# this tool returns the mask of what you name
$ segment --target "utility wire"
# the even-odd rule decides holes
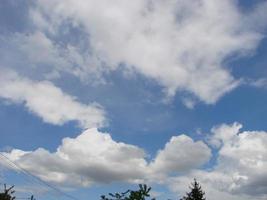
[[[0,152],[0,156],[5,159],[6,163],[14,170],[17,172],[21,172],[24,176],[28,177],[31,182],[32,183],[36,184],[37,183],[43,186],[45,186],[55,191],[59,194],[75,200],[77,200],[78,199],[70,195],[63,192],[57,188],[52,185],[51,185],[44,181],[32,174],[28,171],[25,169],[21,167],[17,164],[11,160],[6,156]]]
[[[17,173],[22,173],[20,174],[25,175],[21,177],[26,177],[25,180],[31,182],[29,183],[34,184],[38,183],[38,184],[43,187],[46,186],[47,188],[47,186],[41,183],[35,179],[31,176],[30,176],[26,173],[21,170],[18,165],[17,165],[13,162],[7,157],[2,154],[1,153],[0,151],[0,158],[2,158],[2,160],[6,162],[7,165]],[[51,188],[49,188],[49,191],[48,189],[47,194],[52,196],[52,197],[56,196],[51,192]]]
[[[79,200],[79,199],[62,191],[54,186],[50,184],[45,181],[44,181],[38,177],[34,175],[27,170],[23,168],[14,162],[1,152],[0,151],[0,156],[5,159],[5,160],[9,162],[9,164],[8,165],[12,167],[14,170],[14,167],[18,169],[25,175],[44,185],[49,188],[64,196],[74,200]],[[12,165],[10,164],[11,162],[12,164]]]

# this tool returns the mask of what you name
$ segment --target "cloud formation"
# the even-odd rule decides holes
[[[229,137],[223,139],[223,146],[219,150],[219,157],[218,170],[231,175],[233,178],[234,182],[229,189],[230,190],[236,193],[245,193],[255,195],[259,194],[259,195],[263,194],[266,195],[267,187],[266,183],[267,175],[267,133],[263,131],[247,131],[241,132],[239,129],[243,126],[239,124],[234,124],[228,127],[224,127],[226,133]],[[217,136],[218,132],[215,130],[215,137]]]
[[[38,0],[31,11],[31,15],[37,28],[44,33],[48,32],[55,36],[59,36],[63,24],[78,28],[88,36],[86,42],[89,50],[87,56],[92,60],[94,64],[83,63],[75,67],[75,74],[79,71],[89,76],[92,72],[92,68],[96,67],[95,71],[111,71],[122,67],[127,70],[134,71],[156,81],[165,88],[167,95],[172,96],[178,91],[185,91],[197,97],[202,101],[209,104],[215,103],[219,98],[239,85],[239,81],[232,76],[229,69],[223,63],[229,57],[235,55],[243,56],[255,50],[263,36],[260,30],[265,24],[262,19],[265,16],[260,8],[266,7],[266,3],[262,3],[255,9],[248,13],[242,13],[235,1],[228,0],[224,1],[195,0],[185,1],[160,1],[138,0],[130,3],[120,0],[115,2],[105,1],[65,1],[55,2]],[[81,45],[77,44],[78,50]]]
[[[106,121],[105,112],[101,106],[96,103],[92,103],[88,105],[78,102],[76,98],[65,93],[61,89],[57,87],[52,83],[47,81],[34,81],[18,76],[15,72],[5,69],[1,69],[0,80],[0,97],[10,102],[18,104],[23,104],[29,111],[42,118],[43,121],[52,124],[61,125],[67,122],[72,121],[78,121],[79,125],[83,128],[100,127],[104,125]]]
[[[195,177],[201,182],[208,196],[215,199],[244,200],[252,199],[261,200],[267,198],[267,133],[263,131],[241,131],[242,125],[238,123],[230,124],[222,124],[211,129],[211,134],[204,141],[196,141],[185,135],[174,136],[150,159],[143,148],[133,145],[114,141],[109,134],[101,132],[96,128],[103,127],[107,122],[105,110],[101,105],[93,102],[85,103],[66,93],[64,87],[59,89],[53,81],[60,78],[63,84],[65,77],[79,78],[82,83],[105,83],[105,77],[113,79],[113,72],[121,72],[126,74],[129,79],[135,73],[152,82],[160,85],[168,99],[178,94],[185,106],[191,109],[200,101],[209,104],[214,104],[224,95],[242,84],[258,88],[266,88],[267,82],[265,78],[238,78],[242,73],[232,73],[232,67],[228,61],[233,59],[251,55],[256,50],[264,36],[262,30],[266,28],[266,16],[267,2],[262,0],[253,8],[241,10],[237,1],[229,0],[218,1],[204,0],[189,0],[185,1],[173,0],[139,0],[131,1],[117,0],[113,1],[77,0],[54,1],[50,0],[37,0],[28,4],[27,26],[20,32],[9,31],[0,36],[0,101],[24,105],[28,111],[41,118],[44,122],[59,125],[75,120],[84,131],[76,138],[65,138],[55,152],[42,148],[30,151],[15,149],[5,153],[10,159],[37,176],[46,181],[62,185],[90,186],[94,184],[118,181],[134,183],[142,181],[166,184],[174,191],[182,195],[188,189],[187,185]]]
[[[34,151],[24,151],[17,149],[4,153],[8,158],[22,167],[44,180],[61,185],[91,186],[92,184],[107,183],[118,181],[136,183],[145,181],[151,183],[158,183],[168,185],[171,190],[182,195],[187,191],[189,183],[195,178],[200,181],[209,198],[218,198],[222,200],[226,198],[232,200],[250,199],[253,198],[259,200],[267,197],[266,187],[267,171],[267,133],[263,131],[240,131],[242,125],[238,123],[229,125],[223,124],[212,128],[212,133],[211,137],[214,137],[214,141],[209,139],[210,143],[218,153],[213,155],[216,163],[209,168],[201,169],[203,165],[208,163],[211,158],[211,149],[202,141],[194,141],[189,137],[185,135],[174,136],[166,144],[164,148],[159,150],[155,157],[149,160],[144,149],[133,145],[115,141],[111,138],[110,134],[101,132],[94,128],[86,130],[75,138],[64,138],[61,145],[58,147],[56,152],[50,152],[46,149],[40,148]],[[213,142],[219,140],[220,143]]]
[[[132,182],[138,182],[146,180],[151,180],[160,175],[164,176],[172,172],[181,172],[192,169],[197,168],[209,160],[210,154],[208,147],[203,142],[195,142],[190,138],[185,135],[174,137],[166,145],[164,149],[159,151],[153,162],[147,161],[147,156],[144,150],[136,146],[114,141],[109,134],[98,131],[95,127],[85,131],[75,138],[64,138],[61,145],[58,147],[56,152],[50,152],[46,149],[40,148],[34,151],[26,152],[18,149],[14,149],[10,152],[4,154],[12,161],[46,181],[53,182],[62,185],[70,185],[89,186],[98,183],[108,183],[116,181]],[[187,143],[191,148],[182,149]],[[199,159],[198,156],[204,156]]]
[[[230,125],[224,124],[212,128],[212,135],[208,140],[213,147],[218,150],[218,154],[216,158],[217,162],[211,169],[203,170],[193,170],[185,176],[175,177],[169,179],[169,184],[171,189],[179,193],[184,193],[187,189],[184,183],[192,181],[193,178],[197,178],[202,183],[207,195],[209,198],[238,200],[245,199],[266,199],[267,195],[266,178],[267,180],[267,132],[261,131],[240,131],[242,125],[238,123],[234,123]]]
[[[103,83],[104,81],[100,74],[103,70],[98,59],[89,54],[89,49],[81,49],[80,46],[76,46],[73,44],[63,44],[48,37],[44,32],[37,30],[26,34],[22,33],[12,33],[9,35],[0,37],[1,42],[0,47],[0,57],[2,61],[2,66],[7,66],[18,73],[31,79],[46,80],[50,80],[50,81],[61,78],[62,73],[69,73],[80,78],[80,79],[94,83]],[[87,68],[86,72],[82,69]],[[83,40],[78,42],[84,42]]]
[[[159,151],[158,152],[155,159],[150,166],[155,173],[164,173],[183,172],[202,165],[209,160],[211,156],[211,152],[207,145],[201,141],[195,142],[189,137],[185,135],[180,135],[178,136],[173,136],[167,144],[166,142],[165,148]]]

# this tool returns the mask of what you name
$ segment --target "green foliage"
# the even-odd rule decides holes
[[[139,184],[139,189],[134,191],[135,190],[127,190],[126,192],[111,194],[113,193],[109,193],[109,197],[107,197],[104,195],[101,196],[101,200],[144,200],[148,197],[150,197],[150,195],[149,193],[151,189],[151,187],[147,187],[147,185],[145,185]],[[156,199],[152,199],[150,200],[154,200]]]
[[[186,197],[185,195],[182,199],[179,200],[205,200],[207,199],[203,196],[205,196],[205,192],[203,192],[201,187],[199,183],[198,183],[195,178],[193,183],[190,184],[192,185],[188,187],[192,190],[188,193],[186,193]]]
[[[0,193],[0,200],[13,200],[16,198],[13,196],[12,195],[16,192],[13,190],[14,186],[11,186],[11,187],[7,189],[6,184],[4,184],[4,192],[2,193]]]

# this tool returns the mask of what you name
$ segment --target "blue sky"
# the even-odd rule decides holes
[[[185,2],[173,0],[161,1],[138,0],[134,2],[116,1],[66,1],[56,2],[48,0],[28,1],[18,1],[12,0],[0,2],[0,146],[1,152],[13,162],[41,179],[80,199],[95,198],[112,191],[120,191],[136,187],[137,183],[147,183],[153,187],[154,195],[159,199],[176,198],[181,197],[185,192],[189,183],[196,177],[206,190],[207,198],[238,200],[243,199],[264,199],[267,195],[266,171],[267,165],[267,130],[266,119],[267,83],[266,74],[267,31],[266,14],[267,2],[262,0],[252,1],[243,0],[231,1],[190,0]],[[55,198],[55,193],[42,186],[35,185],[10,168],[3,157],[0,161],[1,166],[0,181],[15,184],[21,196],[25,196],[25,185],[40,199]]]

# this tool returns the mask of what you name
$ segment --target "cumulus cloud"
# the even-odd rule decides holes
[[[167,144],[166,142],[165,148],[159,151],[155,159],[151,164],[151,167],[154,173],[168,173],[188,171],[188,170],[199,167],[205,163],[209,160],[211,156],[211,152],[207,145],[201,141],[195,142],[189,137],[185,135],[181,135],[179,136],[173,136]]]
[[[0,96],[1,98],[13,103],[19,103],[24,104],[29,111],[42,118],[44,122],[60,125],[70,121],[78,121],[79,125],[83,128],[95,127],[99,127],[104,125],[106,121],[105,112],[99,104],[95,103],[88,104],[88,105],[78,102],[76,98],[65,93],[59,88],[50,82],[46,81],[33,81],[19,76],[14,72],[9,70],[5,70],[1,69],[0,80]]]
[[[18,149],[14,149],[8,153],[4,153],[8,158],[22,167],[46,181],[53,182],[62,185],[68,185],[89,186],[96,183],[107,183],[117,181],[131,182],[150,181],[154,181],[159,174],[166,178],[167,173],[182,172],[189,169],[196,168],[203,164],[209,157],[210,153],[208,147],[201,142],[193,142],[193,140],[185,135],[174,137],[166,145],[164,149],[159,152],[154,161],[148,161],[144,150],[136,146],[115,141],[111,138],[110,134],[101,132],[94,128],[85,131],[75,138],[64,138],[61,145],[58,147],[56,152],[50,152],[46,149],[40,148],[34,151],[30,151],[26,152]],[[203,156],[203,158],[198,158],[195,156]],[[190,147],[183,148],[188,145]]]
[[[110,134],[101,132],[94,128],[85,131],[75,138],[64,138],[61,145],[57,148],[56,152],[50,152],[46,149],[40,148],[34,151],[24,151],[16,149],[4,153],[8,158],[22,167],[46,181],[52,182],[62,185],[88,186],[98,183],[109,183],[115,181],[120,181],[133,183],[145,181],[152,183],[167,184],[171,190],[177,193],[181,196],[188,190],[188,185],[195,177],[200,181],[209,198],[215,198],[222,200],[226,198],[231,200],[252,199],[260,200],[267,197],[266,181],[267,177],[267,133],[263,131],[240,131],[242,125],[238,123],[228,125],[224,124],[212,128],[212,135],[215,139],[220,141],[219,145],[214,145],[213,150],[218,152],[214,154],[216,162],[208,168],[202,169],[203,164],[208,163],[211,156],[211,149],[202,141],[193,141],[189,136],[181,135],[172,137],[163,149],[159,150],[154,159],[149,160],[144,150],[137,146],[115,141],[111,138]]]
[[[183,194],[187,188],[185,186],[185,182],[190,183],[194,177],[196,178],[202,183],[207,194],[210,198],[238,200],[245,199],[266,199],[267,195],[266,178],[267,180],[267,132],[261,131],[240,131],[242,125],[238,123],[234,123],[230,125],[223,124],[212,128],[212,137],[211,144],[218,150],[218,154],[216,158],[217,162],[211,169],[205,170],[195,170],[184,176],[176,177],[169,179],[170,188],[174,191]]]
[[[236,136],[236,135],[242,127],[242,125],[238,123],[234,123],[230,126],[227,124],[222,124],[218,126],[213,127],[211,130],[212,135],[209,138],[208,136],[208,140],[209,144],[213,146],[218,148],[223,145],[228,141],[232,139],[232,138]]]
[[[207,141],[214,149],[218,153],[214,154],[216,161],[214,165],[207,169],[200,169],[201,166],[209,161],[211,157],[211,149],[202,141],[194,141],[189,137],[185,135],[174,136],[166,144],[164,148],[159,150],[154,159],[149,161],[144,150],[136,146],[114,141],[108,133],[103,133],[94,128],[86,130],[75,138],[64,138],[61,145],[58,147],[56,152],[50,152],[46,149],[40,148],[34,151],[26,151],[15,149],[4,153],[8,158],[22,167],[46,181],[53,182],[62,185],[68,185],[89,186],[96,183],[107,183],[115,181],[134,182],[146,181],[164,184],[168,184],[171,189],[181,195],[187,190],[186,186],[193,178],[197,178],[203,185],[207,194],[210,198],[214,197],[226,198],[231,200],[250,199],[252,196],[257,199],[267,198],[267,191],[266,184],[267,174],[267,133],[263,131],[241,131],[242,125],[236,122],[230,125],[224,124],[211,128],[211,134]],[[12,101],[20,101],[20,98],[16,98],[12,97]],[[10,91],[5,94],[10,95]]]
[[[99,61],[102,67],[112,70],[116,69],[120,66],[137,72],[151,79],[155,80],[164,87],[168,95],[172,96],[178,91],[185,91],[196,96],[202,101],[209,104],[215,103],[219,98],[239,85],[239,81],[232,76],[229,69],[223,64],[226,58],[233,55],[245,55],[255,49],[262,38],[261,29],[264,25],[262,18],[265,16],[260,8],[264,7],[267,3],[263,3],[249,13],[242,13],[235,1],[228,0],[224,1],[195,0],[185,1],[160,1],[138,0],[130,3],[120,0],[114,2],[93,0],[87,1],[65,1],[55,2],[38,0],[32,10],[32,17],[39,30],[55,35],[59,34],[62,24],[67,23],[81,27],[88,36],[88,46],[91,55]],[[91,72],[91,65],[86,66],[76,66],[79,70]]]
[[[267,187],[266,183],[267,175],[267,133],[263,131],[248,131],[240,132],[237,130],[235,135],[227,140],[222,147],[219,152],[219,160],[218,170],[223,171],[235,177],[235,183],[231,189],[234,192],[238,192],[252,194],[267,194]]]
[[[57,183],[86,186],[96,182],[101,183],[108,183],[112,181],[135,181],[142,178],[145,172],[146,162],[144,158],[145,154],[143,150],[135,146],[123,143],[113,141],[109,134],[100,132],[94,128],[85,131],[76,138],[64,138],[61,145],[58,148],[56,152],[52,153],[42,148],[30,152],[26,152],[15,149],[5,155],[10,159],[44,180]]]

